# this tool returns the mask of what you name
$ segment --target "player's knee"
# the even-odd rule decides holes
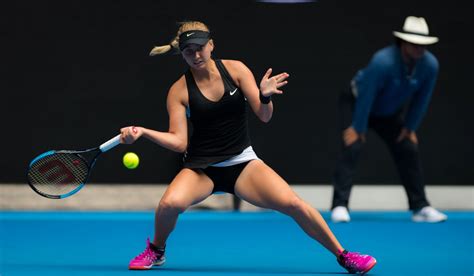
[[[282,207],[282,212],[289,215],[301,212],[302,211],[304,211],[305,206],[304,202],[300,198],[295,195],[290,198],[286,200]]]
[[[186,210],[188,206],[187,205],[184,201],[177,198],[169,197],[170,196],[166,197],[163,197],[160,202],[158,207],[161,212],[172,213],[182,213]]]

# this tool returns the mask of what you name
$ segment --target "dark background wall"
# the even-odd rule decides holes
[[[273,67],[275,72],[286,71],[291,75],[285,94],[274,99],[275,112],[270,124],[259,123],[254,115],[250,116],[251,135],[256,153],[291,183],[330,183],[339,148],[336,105],[337,95],[358,69],[366,65],[373,52],[393,41],[392,31],[400,28],[407,15],[425,16],[432,34],[440,36],[440,43],[428,48],[439,58],[441,70],[430,108],[418,133],[427,184],[473,184],[473,137],[472,117],[473,89],[468,80],[473,80],[473,10],[468,7],[468,1],[415,1],[409,0],[365,1],[322,0],[312,3],[290,5],[257,3],[253,1],[116,1],[26,1],[4,2],[0,12],[0,75],[2,132],[0,136],[3,152],[0,162],[0,182],[25,182],[25,171],[30,160],[38,154],[49,149],[79,149],[93,147],[116,135],[121,127],[128,125],[140,125],[159,130],[167,130],[168,124],[165,101],[168,88],[187,69],[180,56],[147,57],[152,46],[168,43],[176,32],[176,22],[187,19],[203,20],[211,27],[216,46],[214,57],[241,60],[251,68],[258,82],[268,67]],[[145,139],[133,145],[124,145],[104,155],[98,162],[91,178],[91,182],[115,182],[168,183],[179,169],[181,155],[160,148]],[[355,181],[359,183],[398,183],[398,177],[388,152],[375,135],[369,135],[369,146],[365,148]],[[121,158],[126,151],[135,151],[141,158],[140,168],[128,171],[121,165]]]

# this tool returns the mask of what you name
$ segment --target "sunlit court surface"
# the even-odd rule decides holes
[[[311,239],[288,217],[276,212],[189,211],[180,216],[178,223],[167,244],[166,263],[149,271],[128,271],[128,262],[144,248],[146,237],[153,238],[153,212],[80,212],[74,211],[32,212],[2,211],[0,215],[1,275],[133,275],[137,274],[164,275],[340,275],[348,274],[337,263],[334,256]],[[368,252],[377,258],[378,263],[367,275],[472,275],[474,247],[474,212],[447,212],[449,220],[440,224],[412,223],[408,212],[389,211],[385,212],[360,212],[352,212],[352,222],[345,224],[328,224],[346,248]],[[329,213],[323,212],[325,219],[329,221]]]

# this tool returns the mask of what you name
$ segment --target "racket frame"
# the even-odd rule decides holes
[[[28,183],[29,185],[35,192],[44,197],[52,199],[61,199],[66,198],[73,195],[83,188],[83,187],[88,181],[90,177],[92,169],[97,159],[100,154],[109,150],[120,144],[120,140],[121,134],[119,134],[102,144],[98,147],[85,150],[78,151],[72,150],[51,150],[43,153],[34,158],[30,163],[28,167],[27,176],[30,169],[34,163],[43,158],[55,154],[74,154],[87,164],[87,174],[83,182],[78,185],[79,186],[67,193],[59,195],[52,195],[42,192],[36,188],[34,184],[32,184],[29,177],[27,177]],[[90,159],[90,162],[83,156],[81,154],[93,152],[94,151],[98,152]]]

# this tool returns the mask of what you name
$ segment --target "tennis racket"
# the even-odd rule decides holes
[[[113,138],[102,144],[98,147],[80,151],[70,150],[50,150],[34,158],[29,165],[27,174],[29,186],[38,194],[47,198],[56,199],[60,199],[68,197],[78,192],[85,184],[88,180],[92,169],[98,157],[103,153],[111,149],[120,144],[120,139],[121,133]]]

